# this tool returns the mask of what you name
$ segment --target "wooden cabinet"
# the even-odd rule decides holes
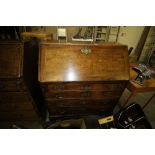
[[[38,51],[37,46],[35,42],[27,42],[23,43],[18,41],[2,41],[4,42],[0,42],[0,121],[28,121],[41,120],[41,117],[44,116],[42,111],[44,107],[43,106],[41,94],[41,90],[39,89],[39,85],[37,81],[37,71]]]
[[[108,44],[98,44],[86,43],[88,44],[80,43],[54,43],[44,42],[40,44],[39,71],[39,79],[40,83],[50,115],[52,117],[80,115],[94,114],[98,114],[105,115],[112,114],[113,110],[126,86],[129,79],[128,56],[128,52],[127,47],[122,45]]]

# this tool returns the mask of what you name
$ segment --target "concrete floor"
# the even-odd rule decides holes
[[[153,128],[155,128],[155,97],[154,97],[149,104],[150,105],[148,105],[143,109],[146,116]],[[128,103],[129,104],[133,102],[137,103],[142,106],[146,103],[151,96],[155,93],[155,90],[154,92],[140,93],[137,94],[132,98],[131,99]],[[122,105],[130,94],[130,90],[129,92],[126,88],[120,99],[119,104]]]

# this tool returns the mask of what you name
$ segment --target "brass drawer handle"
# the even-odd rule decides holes
[[[88,91],[92,88],[88,85],[86,85],[83,87],[84,91]]]
[[[67,112],[65,111],[60,111],[61,114],[65,114]]]
[[[62,107],[66,106],[62,103],[57,105],[60,107]]]
[[[21,81],[17,81],[16,84],[17,86],[22,84],[22,82]]]
[[[10,108],[17,108],[17,106],[12,103],[11,105],[10,103]]]
[[[0,89],[5,89],[5,85],[0,85]]]
[[[81,50],[81,54],[82,53],[87,55],[91,53],[93,51],[89,48],[82,48]]]
[[[63,95],[63,93],[58,93],[58,95],[57,93],[55,97],[59,99],[63,98],[64,93]]]
[[[90,92],[82,92],[81,95],[81,97],[89,97],[90,96]]]
[[[112,96],[112,92],[104,92],[104,95],[107,96]]]
[[[45,92],[46,92],[48,87],[46,86],[48,85],[41,85],[42,91]]]
[[[55,89],[59,90],[63,90],[64,89],[64,85],[55,85]]]
[[[89,102],[84,101],[79,102],[83,105],[85,105]]]

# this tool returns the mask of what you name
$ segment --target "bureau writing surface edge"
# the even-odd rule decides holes
[[[39,80],[45,99],[45,101],[51,116],[68,116],[77,115],[96,114],[107,115],[112,113],[114,107],[118,101],[129,79],[128,54],[127,46],[114,44],[95,44],[89,43],[85,44],[75,43],[53,43],[43,42],[40,44],[39,59]]]

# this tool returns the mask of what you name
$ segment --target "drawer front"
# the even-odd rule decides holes
[[[32,101],[28,94],[24,92],[23,93],[19,92],[10,92],[6,93],[0,93],[0,111],[13,111],[28,110],[32,110],[33,108]]]
[[[66,99],[62,100],[47,100],[46,103],[48,107],[49,112],[51,116],[57,116],[77,115],[88,115],[92,114],[101,115],[112,114],[114,108],[118,100],[116,99],[108,100],[94,100],[74,99]]]
[[[42,90],[43,90],[46,101],[47,106],[51,116],[57,116],[78,115],[88,115],[97,114],[101,115],[106,113],[112,114],[113,110],[119,99],[122,93],[125,88],[126,84],[125,82],[111,82],[107,83],[101,82],[63,82],[61,83],[47,83],[43,85],[42,86]]]
[[[96,99],[104,99],[109,98],[109,99],[113,98],[117,98],[123,93],[120,91],[115,92],[117,91],[56,91],[58,92],[54,91],[50,93],[45,93],[45,96],[50,99],[66,99],[81,98]]]
[[[7,120],[11,121],[15,121],[14,120],[20,121],[21,119],[21,121],[34,120],[38,120],[39,119],[37,115],[34,111],[18,111],[8,112],[4,112],[0,111],[0,120],[3,121],[9,121]]]
[[[84,108],[77,108],[63,107],[64,108],[60,107],[58,108],[53,108],[49,109],[50,116],[56,117],[57,116],[65,116],[63,115],[67,116],[84,115],[107,115],[112,114],[113,110],[114,109],[108,108],[104,108],[106,107],[98,109],[92,108],[88,107],[90,108],[82,107]]]
[[[120,91],[124,90],[126,84],[124,83],[105,83],[107,84],[103,83],[55,83],[51,84],[52,83],[43,85],[42,86],[43,91],[47,92],[56,91],[70,90],[71,91],[75,90],[90,91],[113,91],[117,90],[115,91]]]
[[[24,85],[23,81],[19,80],[15,81],[15,80],[10,81],[6,80],[2,80],[4,81],[0,81],[0,92],[3,91],[25,91],[26,89],[25,85]]]
[[[114,107],[117,102],[116,98],[115,100],[92,100],[76,99],[66,99],[64,100],[47,100],[46,102],[48,106],[48,108],[52,109],[54,107],[90,107],[95,108],[106,107],[110,107],[108,108]]]

